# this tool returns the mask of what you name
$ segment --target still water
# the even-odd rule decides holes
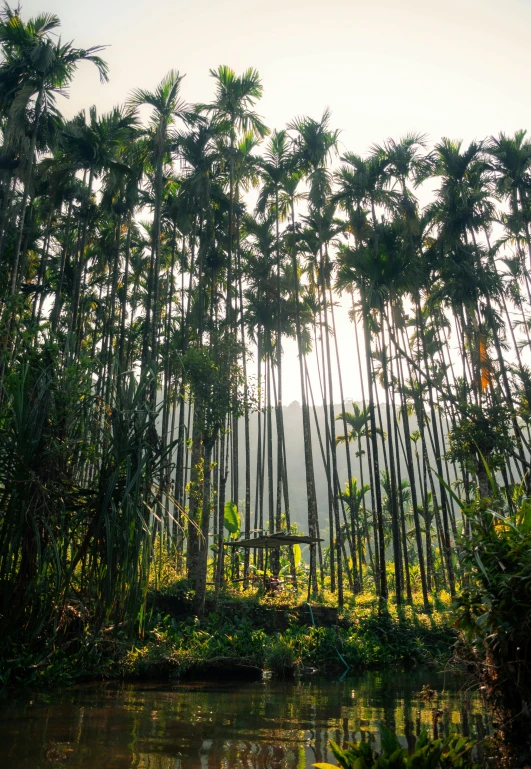
[[[378,740],[378,724],[383,722],[396,731],[405,747],[422,729],[441,735],[452,731],[483,737],[487,718],[479,697],[463,688],[465,683],[457,678],[419,669],[412,672],[384,671],[341,680],[288,682],[273,680],[257,683],[91,684],[55,691],[23,692],[0,700],[0,769],[49,769],[54,766],[81,769],[266,769],[303,769],[318,761],[334,761],[328,748],[329,740]],[[418,696],[424,684],[436,692],[431,701],[422,701]]]

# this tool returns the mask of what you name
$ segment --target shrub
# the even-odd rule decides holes
[[[294,673],[299,661],[294,647],[289,638],[278,636],[267,650],[265,658],[266,667],[275,673],[283,676],[290,675]]]
[[[529,742],[531,684],[531,500],[524,499],[516,512],[512,513],[485,499],[464,511],[469,521],[470,535],[461,543],[467,575],[467,586],[456,602],[457,626],[461,629],[468,658],[473,662],[502,725],[501,736],[506,742],[527,747],[527,754],[531,753]]]

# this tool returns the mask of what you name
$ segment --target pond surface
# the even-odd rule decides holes
[[[477,695],[463,690],[464,682],[455,677],[418,669],[406,673],[390,670],[337,680],[312,679],[290,682],[271,680],[258,683],[202,683],[100,684],[81,685],[57,691],[22,692],[0,701],[0,769],[48,769],[53,766],[80,769],[225,769],[302,769],[317,761],[334,761],[328,747],[328,740],[378,740],[378,722],[384,722],[399,735],[404,746],[423,730],[440,735],[452,731],[483,737],[487,715]],[[418,696],[424,684],[436,691],[433,700],[424,703]]]

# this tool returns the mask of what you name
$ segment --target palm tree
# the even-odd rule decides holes
[[[268,129],[254,110],[255,103],[262,97],[263,89],[257,70],[249,68],[240,77],[228,66],[222,65],[216,70],[209,70],[216,83],[216,94],[214,103],[206,105],[199,105],[198,109],[212,114],[212,124],[228,135],[229,175],[229,204],[227,283],[227,303],[226,314],[228,327],[231,322],[232,261],[234,244],[233,239],[234,201],[235,181],[234,177],[235,163],[235,149],[239,132],[261,138],[267,134]]]
[[[282,364],[282,327],[281,296],[283,250],[281,250],[280,223],[289,214],[289,202],[283,194],[283,185],[294,169],[295,159],[290,149],[286,131],[273,131],[263,156],[259,161],[260,175],[262,183],[256,208],[259,215],[264,218],[273,214],[275,226],[276,274],[276,306],[275,311],[277,320],[276,337],[276,363],[278,378],[275,407],[277,434],[277,489],[276,528],[280,531],[282,512],[282,490],[284,493],[287,531],[290,532],[290,522],[288,478],[284,448],[284,433],[282,401],[283,397]],[[295,571],[293,551],[290,547],[290,558],[293,574]]]
[[[343,425],[345,431],[343,435],[337,435],[335,440],[339,443],[347,443],[354,442],[357,446],[356,456],[359,458],[359,464],[361,484],[362,489],[366,487],[364,481],[363,458],[364,453],[361,446],[361,438],[370,436],[370,416],[369,409],[364,406],[360,407],[358,403],[352,402],[352,411],[348,412],[344,411],[335,417],[336,421],[342,421]],[[363,504],[363,528],[370,560],[374,571],[374,566],[369,533],[367,517],[367,511],[363,494],[362,506]],[[359,529],[359,523],[357,517],[352,519],[351,524],[353,528]],[[371,487],[367,485],[367,491]]]
[[[366,511],[364,499],[366,494],[369,490],[370,486],[362,483],[358,489],[358,482],[356,478],[351,478],[349,482],[345,485],[345,491],[341,491],[341,497],[347,506],[350,512],[350,518],[352,530],[359,529],[359,518],[360,508],[363,507],[364,517],[364,526],[366,534],[366,542],[369,553],[369,558],[372,568],[374,567],[370,545],[370,539],[368,535],[368,529]],[[361,552],[362,547],[361,543],[362,539],[358,536],[359,547]],[[361,563],[361,555],[360,557],[360,565]]]
[[[154,91],[135,89],[129,98],[128,104],[133,110],[144,104],[152,108],[148,132],[151,145],[151,159],[154,175],[154,197],[151,254],[148,288],[148,303],[146,311],[144,346],[144,365],[150,364],[156,370],[158,361],[159,301],[160,285],[159,280],[161,253],[160,243],[161,235],[164,166],[171,159],[170,128],[179,120],[190,122],[192,116],[186,104],[180,95],[180,86],[184,76],[172,69],[163,79]],[[151,393],[154,404],[155,393]]]
[[[8,91],[11,103],[6,133],[8,150],[15,142],[14,135],[24,130],[30,101],[34,100],[33,117],[30,129],[30,139],[26,173],[23,179],[23,190],[19,216],[18,233],[11,270],[11,295],[15,293],[19,279],[19,262],[27,210],[34,170],[37,139],[40,119],[47,110],[53,110],[55,93],[64,93],[74,76],[79,62],[90,61],[97,67],[102,81],[107,81],[107,65],[98,54],[104,47],[98,45],[88,49],[79,49],[52,39],[51,34],[60,25],[57,16],[46,14],[37,17],[24,24],[17,10],[13,11],[6,3],[0,22],[0,43],[3,47],[4,59],[0,67],[0,78],[5,86],[9,83]]]
[[[338,604],[343,606],[343,576],[341,543],[339,535],[340,528],[337,461],[333,408],[334,397],[330,347],[327,289],[325,274],[329,271],[328,256],[324,224],[327,219],[327,215],[333,217],[334,204],[328,205],[328,199],[331,193],[332,175],[327,166],[328,160],[336,150],[340,131],[330,129],[330,111],[326,109],[319,121],[309,117],[297,118],[287,126],[294,133],[293,140],[296,162],[307,176],[309,187],[310,215],[313,215],[318,242],[320,290],[323,304],[324,328],[328,382],[329,409],[328,426],[330,433],[329,449],[332,461],[331,474],[331,485],[332,505],[337,536],[335,543],[337,562]],[[330,557],[332,576],[332,591],[335,587],[334,570],[334,548],[331,546]],[[330,537],[333,541],[333,532],[331,527]]]
[[[87,123],[84,115],[65,125],[61,135],[61,149],[49,163],[50,169],[57,174],[66,173],[73,175],[78,171],[83,171],[88,180],[82,213],[82,219],[78,250],[75,256],[75,272],[71,319],[71,331],[78,334],[78,345],[81,338],[81,325],[78,316],[82,277],[85,268],[86,248],[93,202],[92,198],[94,181],[103,174],[114,171],[121,174],[127,171],[121,157],[124,147],[132,140],[136,126],[136,116],[117,108],[107,114],[98,117],[95,106],[89,110],[89,119]],[[60,303],[60,286],[56,302]]]
[[[531,143],[527,137],[527,131],[520,130],[515,133],[514,137],[510,137],[503,133],[491,138],[485,148],[491,159],[492,165],[496,175],[496,186],[499,196],[509,200],[512,215],[517,218],[524,230],[531,270],[531,242],[528,199],[527,194],[531,171]]]

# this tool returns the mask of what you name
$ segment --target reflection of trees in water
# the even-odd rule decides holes
[[[481,737],[485,727],[480,701],[451,690],[442,692],[442,679],[430,680],[436,696],[430,701],[422,702],[417,695],[428,677],[425,673],[402,674],[389,671],[385,674],[366,674],[360,679],[326,684],[310,681],[291,685],[272,681],[262,685],[155,687],[93,687],[52,695],[37,695],[32,702],[14,703],[0,710],[0,766],[8,764],[15,769],[35,769],[51,749],[68,752],[68,765],[77,769],[91,769],[99,763],[117,769],[227,769],[234,767],[245,769],[300,769],[318,761],[330,761],[329,739],[341,743],[349,740],[379,742],[378,723],[383,722],[398,734],[403,745],[413,746],[417,735],[424,729],[440,737],[454,731]]]

